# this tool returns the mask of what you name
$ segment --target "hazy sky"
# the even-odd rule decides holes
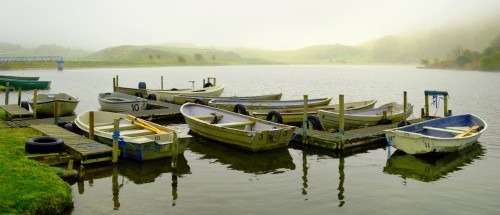
[[[87,0],[83,1],[69,0],[0,0],[0,42],[15,44],[32,48],[44,44],[56,44],[68,47],[98,50],[111,46],[122,45],[139,45],[161,43],[190,43],[200,46],[242,46],[266,49],[295,49],[317,44],[337,44],[353,45],[386,35],[433,27],[452,22],[458,22],[487,14],[500,14],[500,0],[334,0],[154,0]]]

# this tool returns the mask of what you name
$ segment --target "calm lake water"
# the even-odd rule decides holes
[[[301,99],[306,93],[310,98],[333,97],[336,104],[339,94],[344,94],[346,102],[360,100],[377,99],[379,105],[392,101],[403,102],[403,91],[408,92],[408,101],[415,106],[414,116],[418,117],[424,104],[424,90],[441,90],[450,92],[449,109],[453,109],[453,114],[472,113],[486,120],[489,127],[479,139],[480,144],[458,153],[454,153],[436,158],[422,158],[399,154],[395,149],[377,148],[354,154],[341,155],[321,149],[290,147],[286,149],[254,154],[240,151],[196,138],[179,160],[178,173],[172,173],[168,160],[139,163],[123,160],[117,165],[87,165],[85,179],[72,185],[74,208],[67,214],[292,214],[499,214],[498,201],[500,197],[500,140],[500,110],[500,73],[468,71],[426,70],[400,66],[227,66],[223,67],[173,67],[151,68],[87,69],[67,69],[63,71],[0,71],[0,74],[39,76],[44,80],[52,80],[50,92],[67,92],[82,100],[76,111],[98,110],[97,93],[112,91],[112,78],[119,74],[120,87],[137,87],[139,81],[146,82],[148,88],[160,88],[160,76],[164,76],[165,88],[189,88],[193,80],[198,88],[206,77],[217,77],[217,84],[225,85],[223,96],[242,96],[275,93],[283,93],[283,99]],[[443,102],[441,98],[438,109],[433,105],[430,112],[443,116]],[[27,100],[33,96],[31,91],[23,93],[23,100]],[[10,103],[17,103],[17,93],[12,93]],[[2,93],[1,102],[5,99]]]

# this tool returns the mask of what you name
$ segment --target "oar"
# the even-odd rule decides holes
[[[154,132],[158,134],[163,134],[167,132],[158,129],[154,127],[152,127],[149,125],[144,124],[139,121],[136,121],[125,118],[122,118],[125,120],[135,125],[137,125],[141,127],[145,128]]]
[[[456,135],[455,138],[462,137],[463,137],[474,131],[478,129],[480,127],[477,125],[475,125],[470,128],[470,129],[463,133]]]
[[[129,117],[144,124],[157,129],[155,126],[151,125],[149,121],[144,120],[134,116],[130,114],[128,114],[128,118]],[[164,129],[168,129],[170,132],[174,132],[176,131],[169,128],[165,127],[164,128]]]

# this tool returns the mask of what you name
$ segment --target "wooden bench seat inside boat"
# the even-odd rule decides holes
[[[139,128],[139,126],[132,124],[119,124],[119,129],[120,131],[124,130],[135,129]],[[114,126],[113,124],[111,124],[106,125],[96,126],[95,129],[97,129],[105,131],[112,131],[114,130]]]
[[[219,120],[223,118],[223,115],[219,114],[207,114],[207,115],[191,116],[194,118],[202,120],[214,120],[216,116],[217,120]]]
[[[235,122],[222,123],[214,124],[212,125],[219,127],[236,127],[249,125],[253,125],[257,122],[249,120],[248,120],[247,121]]]
[[[138,130],[129,130],[121,131],[120,134],[122,136],[130,136],[128,137],[134,136],[138,136],[151,135],[156,133],[152,131],[147,129],[140,129]]]
[[[459,127],[461,128],[455,127],[439,128],[427,126],[424,126],[423,129],[438,131],[445,132],[449,132],[458,135],[454,137],[462,137],[467,135],[470,133],[474,132],[480,126],[474,126],[470,128],[465,128],[465,130],[464,131],[464,127]]]

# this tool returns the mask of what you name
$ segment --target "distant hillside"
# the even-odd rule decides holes
[[[18,45],[7,44],[5,43],[0,43],[0,56],[63,56],[65,60],[73,60],[82,58],[92,53],[92,52],[87,51],[80,49],[73,49],[65,47],[58,45],[42,45],[34,49],[25,48]]]

